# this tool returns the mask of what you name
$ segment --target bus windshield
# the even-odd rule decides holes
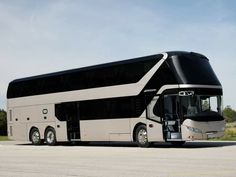
[[[216,96],[196,95],[191,95],[189,96],[180,96],[182,111],[184,120],[185,119],[190,119],[198,121],[216,121],[221,120],[223,119],[222,114],[222,100],[221,96]]]

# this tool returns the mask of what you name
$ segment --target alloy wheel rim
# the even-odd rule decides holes
[[[40,135],[38,131],[34,131],[32,135],[32,141],[36,143],[39,142],[40,138]]]
[[[47,142],[49,143],[53,143],[53,142],[55,138],[54,132],[50,131],[47,133]]]
[[[145,129],[141,129],[138,134],[138,139],[139,143],[144,144],[147,142],[147,133]]]

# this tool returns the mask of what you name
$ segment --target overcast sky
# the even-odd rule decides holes
[[[68,0],[43,0],[39,1],[25,0],[0,0],[0,108],[6,108],[6,94],[8,83],[13,79],[91,65],[159,53],[164,51],[179,50],[192,51],[201,53],[207,56],[224,88],[224,106],[230,105],[236,110],[236,5],[236,1],[232,0],[161,0]]]

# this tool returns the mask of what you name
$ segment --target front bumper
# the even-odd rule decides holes
[[[182,139],[186,141],[197,140],[206,140],[210,138],[216,138],[221,137],[224,135],[225,125],[225,121],[220,121],[202,122],[195,121],[188,119],[186,119],[183,123],[181,127],[182,133]]]

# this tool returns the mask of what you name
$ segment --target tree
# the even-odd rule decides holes
[[[228,107],[227,105],[223,111],[223,115],[227,123],[228,122],[235,122],[236,120],[236,111],[231,108],[232,107],[228,105]]]
[[[2,109],[0,109],[0,135],[7,135],[7,116],[6,111],[5,111]]]

